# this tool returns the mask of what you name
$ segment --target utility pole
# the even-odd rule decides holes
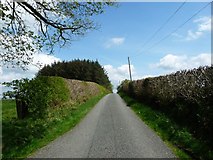
[[[211,66],[213,66],[213,28],[211,27]],[[213,0],[211,3],[211,16],[213,17]],[[211,25],[212,27],[213,25],[213,19],[212,17],[211,19]]]
[[[130,60],[128,56],[128,58],[129,70],[130,77],[130,81],[132,81],[131,68],[130,64]]]

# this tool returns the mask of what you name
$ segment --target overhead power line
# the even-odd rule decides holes
[[[168,38],[173,34],[175,33],[187,23],[196,16],[203,10],[212,3],[210,2],[208,3],[200,9],[188,19],[183,23],[177,27],[177,28],[167,35],[157,42],[155,43],[149,48],[146,50],[150,50],[151,49],[163,41]]]
[[[177,11],[181,11],[180,10],[185,4],[187,0],[185,0],[175,11],[163,24],[159,27],[147,41],[142,45],[143,47],[155,37],[166,25],[166,23],[167,25],[169,21],[170,22],[173,17],[179,12]]]
[[[175,33],[187,23],[196,16],[203,10],[209,6],[212,2],[210,2],[208,3],[201,8],[189,18],[183,23],[180,25],[174,30],[170,33],[168,34],[164,37],[155,43],[150,47],[146,50],[143,51],[148,51],[153,48],[157,45],[161,43],[163,41],[170,37],[171,35]],[[135,57],[139,55],[139,54],[135,56],[133,57]]]

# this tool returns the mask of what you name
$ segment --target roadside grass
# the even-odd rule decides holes
[[[5,108],[7,109],[2,110],[2,116],[3,114],[2,119],[3,121],[13,119],[17,117],[16,114],[15,101],[13,100],[5,100],[1,101],[0,99],[0,103],[4,102],[3,103],[4,107]]]
[[[25,119],[21,120],[17,119],[15,101],[13,100],[2,100],[2,127],[3,133],[2,131],[3,139],[2,137],[3,143],[3,159],[9,158],[16,159],[25,158],[38,149],[46,145],[53,140],[71,129],[90,111],[101,98],[108,93],[102,89],[101,94],[90,99],[84,103],[71,106],[68,104],[62,107],[58,107],[53,109],[49,109],[47,113],[47,118],[42,118],[34,119],[30,117],[26,117]]]
[[[174,122],[161,112],[154,110],[151,108],[129,97],[122,93],[119,93],[120,95],[124,100],[132,109],[149,127],[155,131],[172,150],[173,152],[178,158],[183,159],[213,159],[213,152],[207,145],[202,143],[203,142],[193,137],[187,129],[188,128],[182,128],[180,127]]]

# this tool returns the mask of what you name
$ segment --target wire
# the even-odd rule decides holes
[[[170,20],[179,12],[177,11],[181,11],[180,10],[185,4],[187,0],[185,0],[176,10],[164,23],[160,26],[148,40],[142,45],[143,47],[155,37],[166,25],[166,23],[167,25],[169,21],[170,23]]]
[[[149,48],[148,49],[148,50],[152,49],[152,48],[160,43],[171,36],[173,34],[179,30],[181,28],[192,19],[196,16],[204,9],[210,4],[212,4],[210,3],[212,2],[208,3],[194,14],[192,16],[179,26],[173,31],[171,33],[164,37],[160,40],[154,44]]]
[[[196,16],[203,10],[213,2],[210,2],[208,3],[200,9],[188,19],[183,23],[177,27],[177,28],[167,35],[155,43],[150,47],[146,50],[144,51],[148,51],[153,48],[157,45],[161,43],[163,41],[170,37],[170,36],[176,32],[181,28],[192,19]],[[133,57],[135,57],[139,55],[139,54],[135,56]]]

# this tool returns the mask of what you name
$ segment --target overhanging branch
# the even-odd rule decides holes
[[[26,2],[17,2],[19,5],[23,7],[26,11],[32,15],[37,19],[40,19],[41,20],[48,25],[49,25],[57,29],[62,30],[72,30],[70,31],[74,32],[82,27],[83,26],[73,27],[64,27],[64,25],[59,23],[57,26],[56,23],[50,21],[42,15],[34,8],[29,4]]]

